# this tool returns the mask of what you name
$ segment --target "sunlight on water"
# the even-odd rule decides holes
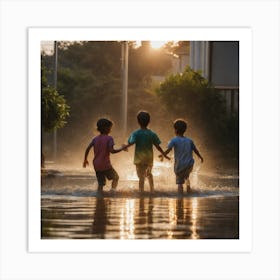
[[[173,239],[173,233],[174,235],[173,229],[176,225],[177,223],[176,206],[176,201],[174,200],[170,200],[169,203],[169,229],[167,233],[168,239]]]
[[[82,168],[61,166],[51,164],[47,176],[42,177],[42,183],[41,190],[43,195],[62,195],[85,196],[96,196],[97,183],[94,171],[95,170]],[[232,196],[239,195],[239,180],[238,175],[225,174],[217,174],[203,170],[201,164],[196,162],[190,177],[190,181],[194,196]],[[177,190],[175,174],[174,174],[172,161],[163,161],[163,162],[155,160],[152,172],[154,178],[155,192],[173,196]],[[127,193],[132,194],[138,191],[138,179],[135,166],[132,164],[119,170],[118,169],[120,178],[116,194],[123,195]],[[107,184],[104,189],[106,193],[111,187],[111,182],[107,180]],[[148,180],[145,180],[145,190],[149,190]]]
[[[83,238],[84,239],[120,239],[124,240],[147,239],[194,239],[217,238],[238,238],[239,235],[238,230],[238,197],[225,197],[221,198],[215,197],[211,198],[207,197],[185,197],[175,198],[159,197],[155,198],[149,197],[136,198],[96,197],[89,198],[83,197],[52,196],[42,197],[41,206],[42,204],[42,238],[69,239]]]
[[[193,198],[191,202],[191,224],[192,222],[191,229],[191,233],[192,231],[191,238],[194,239],[199,239],[199,234],[197,232],[197,227],[198,211],[198,200],[197,198]]]
[[[169,173],[173,172],[173,170],[172,163],[168,162],[165,162],[155,161],[153,166],[152,173],[154,177],[165,176]],[[128,180],[134,181],[138,181],[138,177],[134,166],[133,170],[131,167],[129,170],[126,170],[125,179]]]
[[[119,184],[115,193],[110,192],[112,182],[108,181],[103,193],[97,192],[97,181],[93,170],[53,166],[42,175],[41,184],[42,234],[42,238],[82,238],[105,239],[180,239],[184,238],[191,239],[218,238],[238,238],[239,177],[233,173],[229,174],[219,174],[202,170],[200,164],[196,164],[190,177],[192,192],[189,194],[185,192],[181,196],[178,192],[173,169],[173,163],[168,161],[160,162],[155,160],[153,169],[155,192],[150,194],[148,180],[145,181],[145,189],[143,193],[139,192],[136,170],[134,165],[121,169]],[[213,214],[218,219],[213,219]]]
[[[122,206],[120,213],[120,226],[119,230],[120,234],[120,239],[136,239],[135,230],[135,226],[137,222],[138,215],[136,207],[137,207],[135,199],[127,199]],[[179,219],[178,215],[183,214],[181,218],[185,219],[186,217],[184,214],[183,203],[182,199],[172,199],[168,201],[168,209],[166,214],[168,215],[168,219],[166,222],[166,226],[167,230],[166,234],[168,239],[173,239],[176,237],[173,235],[177,233],[177,226],[180,225]],[[186,204],[190,213],[190,239],[199,239],[200,237],[197,231],[198,217],[198,198],[194,198]]]
[[[135,200],[133,199],[129,199],[125,201],[127,202],[121,210],[120,225],[120,239],[135,239],[134,231],[135,227],[134,225],[135,205]]]

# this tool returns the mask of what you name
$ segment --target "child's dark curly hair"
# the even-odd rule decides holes
[[[176,133],[180,134],[184,134],[187,129],[187,125],[186,121],[185,121],[182,119],[178,119],[174,121],[173,125],[176,132]]]
[[[98,120],[97,123],[97,130],[101,133],[106,133],[108,130],[109,129],[112,127],[113,123],[113,122],[107,119],[103,118],[102,118]]]
[[[146,127],[147,127],[150,121],[150,114],[148,112],[144,111],[140,111],[139,113],[138,111],[137,118],[138,122],[141,126]]]

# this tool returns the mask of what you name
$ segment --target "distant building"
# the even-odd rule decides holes
[[[228,113],[238,113],[239,107],[239,41],[192,41],[186,42],[185,40],[176,51],[176,54],[169,54],[172,62],[172,68],[171,73],[175,74],[183,72],[187,65],[196,71],[200,71],[203,77],[210,81],[213,86],[223,95],[224,95],[226,100]],[[153,76],[152,79],[156,82],[161,82],[166,78],[163,76]]]
[[[190,65],[190,58],[189,49],[190,43],[187,41],[181,41],[177,48],[176,49],[174,54],[172,54],[172,72],[173,74],[182,73],[185,69],[187,65]]]
[[[227,111],[230,113],[237,113],[239,109],[239,41],[190,41],[189,50],[185,47],[181,47],[176,56],[173,57],[173,73],[179,73],[183,72],[186,66],[190,66],[193,70],[201,72],[202,76],[211,82],[213,86],[217,89],[225,96],[227,104]]]
[[[228,112],[233,113],[237,113],[239,109],[239,41],[190,41],[190,67],[195,70],[199,70],[202,72],[202,76],[209,80],[213,85],[216,88],[224,95],[226,99]]]

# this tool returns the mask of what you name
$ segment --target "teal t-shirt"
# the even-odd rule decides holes
[[[135,144],[134,164],[145,164],[152,165],[153,163],[153,145],[159,145],[161,142],[159,138],[156,133],[155,133],[149,129],[138,129],[131,134],[128,140],[129,145],[130,144]]]

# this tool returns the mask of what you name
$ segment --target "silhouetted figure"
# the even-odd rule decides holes
[[[122,145],[122,147],[118,149],[114,149],[115,144],[113,138],[109,134],[111,131],[113,124],[110,120],[104,118],[97,120],[97,129],[100,133],[98,136],[94,137],[86,149],[84,159],[83,166],[84,168],[89,164],[87,158],[89,152],[92,147],[94,151],[93,165],[95,170],[98,183],[98,190],[101,191],[103,190],[103,187],[106,183],[106,177],[108,180],[112,180],[112,186],[111,190],[115,191],[118,183],[119,177],[115,170],[112,166],[110,159],[110,153],[117,153],[121,151],[126,150],[127,152],[127,145]]]
[[[176,183],[178,186],[178,192],[183,194],[183,185],[186,181],[186,186],[187,192],[191,192],[189,176],[193,168],[194,163],[193,152],[195,152],[197,156],[201,159],[201,162],[203,162],[203,158],[200,154],[195,145],[192,139],[183,136],[187,129],[187,123],[182,119],[177,119],[174,123],[175,137],[171,139],[171,140],[168,144],[167,150],[163,153],[166,155],[174,148],[174,156],[175,160],[174,165],[174,171],[176,175]]]
[[[162,155],[168,159],[171,159],[163,153],[162,147],[161,149],[160,145],[161,141],[160,140],[156,133],[151,130],[147,128],[150,121],[150,116],[148,112],[144,111],[140,111],[137,115],[137,119],[140,129],[136,130],[137,131],[132,132],[128,140],[129,146],[135,144],[134,164],[136,165],[136,169],[139,180],[139,191],[142,192],[144,191],[144,187],[145,177],[147,177],[149,182],[150,187],[150,191],[153,192],[154,190],[154,185],[152,172],[153,162],[153,144]]]
[[[104,239],[105,238],[107,219],[107,211],[106,202],[104,198],[97,198],[96,201],[96,206],[95,210],[93,223],[92,228],[92,232],[95,236],[96,234],[98,238]]]

